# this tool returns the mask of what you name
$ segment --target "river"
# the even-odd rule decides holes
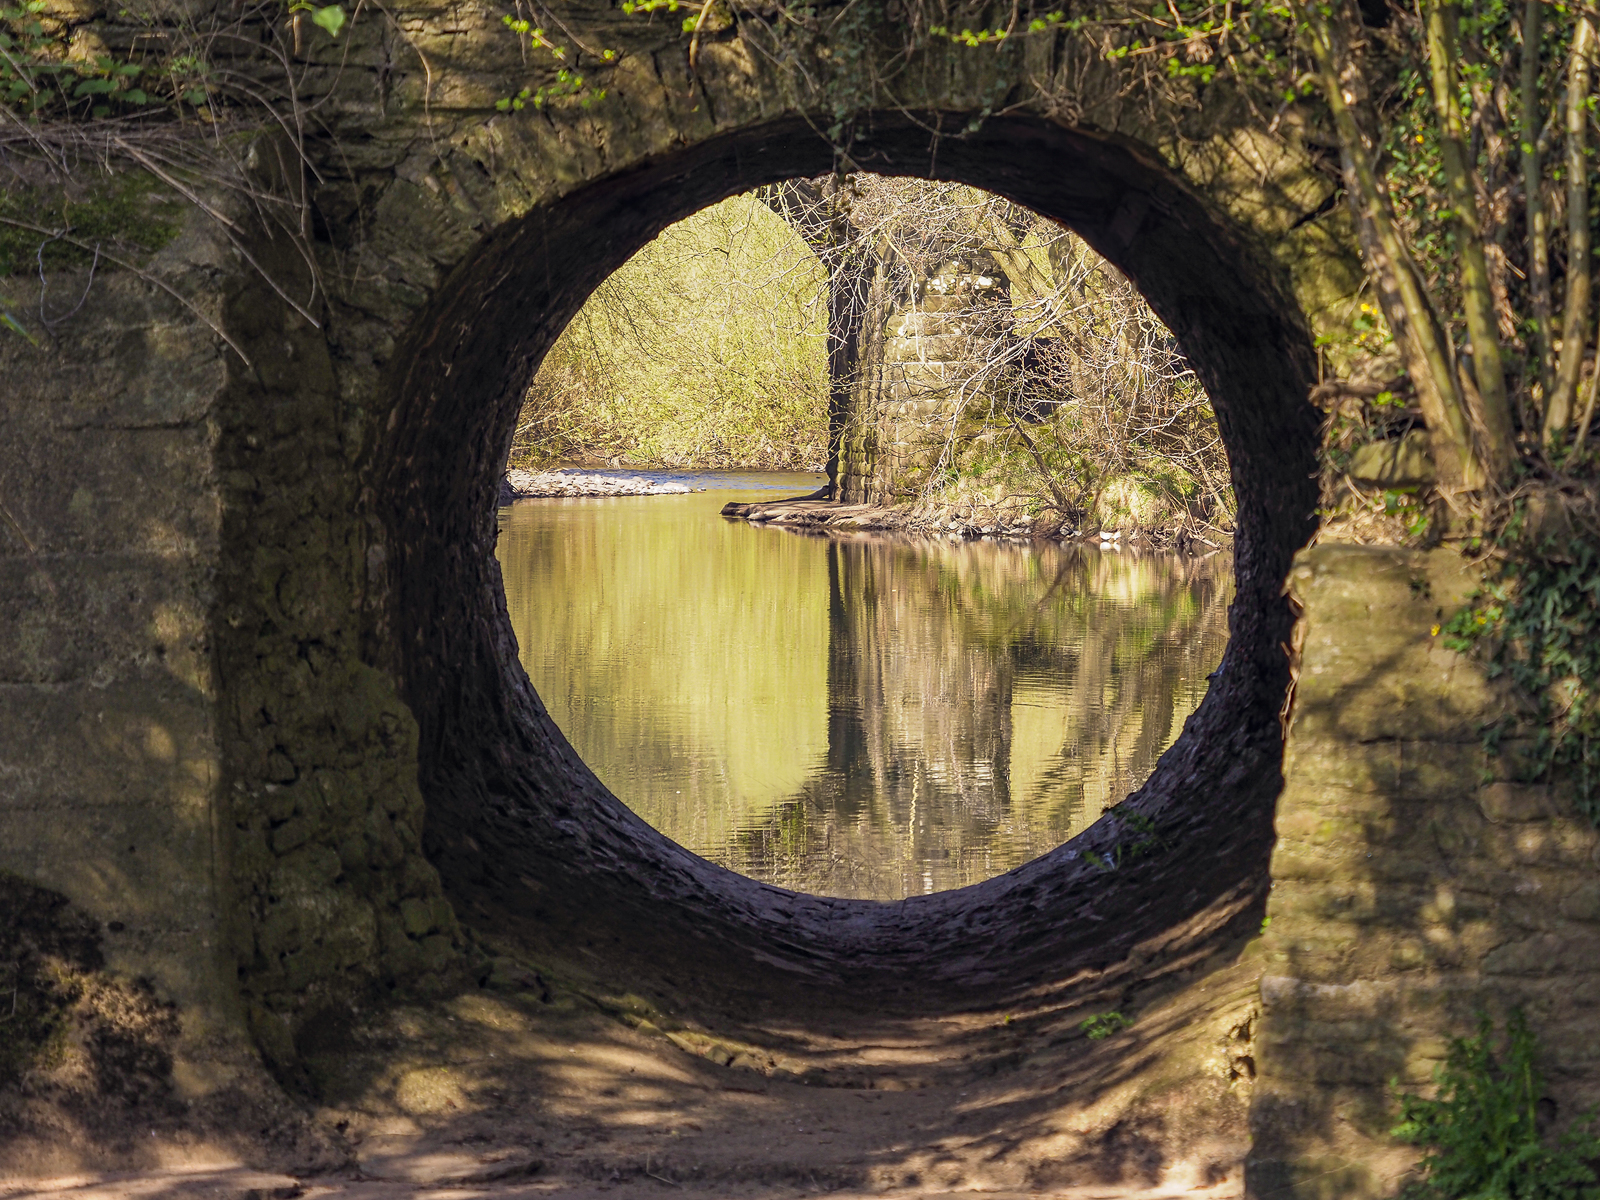
[[[820,894],[888,900],[975,883],[1037,857],[1085,827],[1142,782],[1198,703],[1225,647],[1232,583],[1230,558],[1102,551],[1083,546],[866,534],[827,537],[723,519],[722,504],[810,492],[822,477],[795,473],[656,473],[704,490],[687,495],[522,501],[501,510],[499,546],[508,607],[524,666],[557,724],[604,783],[649,823],[697,854],[761,880]]]

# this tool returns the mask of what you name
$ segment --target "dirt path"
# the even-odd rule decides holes
[[[738,1042],[666,1016],[640,999],[542,969],[443,1001],[389,1008],[355,1026],[329,1027],[304,1060],[318,1125],[337,1131],[354,1160],[341,1170],[303,1177],[279,1162],[260,1172],[190,1162],[179,1146],[149,1148],[146,1172],[0,1185],[0,1199],[50,1193],[80,1200],[272,1200],[296,1196],[339,1200],[448,1200],[577,1197],[766,1200],[795,1197],[1056,1197],[1062,1200],[1219,1200],[1240,1195],[1258,964],[1251,946],[1202,947],[1163,991],[1121,993],[1128,1026],[1098,1041],[1084,1035],[1085,1008],[1058,992],[1006,1012],[973,1011],[920,1019],[858,1020],[829,1030],[793,1021],[746,1024]],[[1076,995],[1098,1008],[1112,999],[1088,987]]]
[[[201,1168],[109,1177],[66,1177],[19,1188],[0,1183],[0,1196],[9,1200],[46,1195],[66,1200],[480,1200],[790,1200],[806,1200],[824,1193],[836,1200],[992,1200],[1235,1200],[1241,1193],[1237,1183],[1201,1188],[1095,1185],[1031,1192],[894,1190],[822,1192],[807,1186],[684,1186],[653,1179],[581,1183],[545,1179],[477,1183],[409,1183],[352,1178],[304,1179],[234,1167]]]
[[[59,1139],[45,1180],[0,1179],[0,1199],[47,1194],[94,1200],[117,1198],[263,1200],[300,1196],[347,1200],[674,1196],[746,1200],[804,1197],[1040,1196],[1074,1200],[1237,1196],[1242,1182],[1257,1002],[1259,903],[1246,896],[1217,904],[1112,966],[1074,971],[1032,994],[1014,994],[1000,1007],[947,1007],[924,1014],[748,1009],[731,1002],[672,1013],[604,981],[626,977],[502,953],[486,985],[440,1000],[397,1005],[318,1023],[301,1047],[299,1088],[308,1107],[298,1133],[266,1110],[235,1124],[234,1152],[179,1108],[159,1123],[139,1107],[113,1106],[96,1129],[69,1110],[78,1158],[63,1161]]]

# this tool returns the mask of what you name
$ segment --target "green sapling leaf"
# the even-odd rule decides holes
[[[333,37],[337,37],[346,23],[347,16],[341,5],[336,4],[315,9],[312,20],[314,24],[325,30]]]

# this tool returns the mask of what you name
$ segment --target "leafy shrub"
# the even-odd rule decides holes
[[[512,465],[533,466],[556,459],[608,459],[709,467],[744,466],[815,468],[827,455],[826,275],[817,259],[783,219],[752,195],[741,195],[704,210],[664,230],[595,291],[549,352],[527,395],[512,450]]]
[[[1575,538],[1562,547],[1546,544],[1538,555],[1521,555],[1503,560],[1471,603],[1442,626],[1446,647],[1464,654],[1481,645],[1487,653],[1486,673],[1492,678],[1503,675],[1537,707],[1534,744],[1517,765],[1521,778],[1546,779],[1559,772],[1575,779],[1580,810],[1600,826],[1600,704],[1600,550],[1589,540]],[[1489,731],[1489,748],[1494,749],[1503,730],[1497,726]]]
[[[1488,1016],[1481,1017],[1477,1036],[1453,1040],[1445,1063],[1434,1072],[1439,1091],[1435,1100],[1401,1093],[1402,1121],[1390,1132],[1401,1141],[1429,1147],[1420,1164],[1425,1177],[1404,1191],[1409,1200],[1593,1200],[1600,1195],[1596,1174],[1585,1160],[1600,1157],[1600,1137],[1592,1131],[1592,1116],[1570,1129],[1551,1148],[1540,1133],[1538,1107],[1543,1082],[1535,1065],[1536,1043],[1519,1009],[1507,1020],[1507,1046],[1503,1060],[1496,1057],[1491,1046],[1493,1028]]]
[[[1112,1036],[1133,1024],[1132,1020],[1119,1012],[1108,1012],[1093,1015],[1080,1023],[1079,1028],[1090,1040],[1103,1040]]]

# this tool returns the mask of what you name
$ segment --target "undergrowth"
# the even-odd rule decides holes
[[[1400,1093],[1401,1121],[1390,1131],[1398,1140],[1428,1148],[1419,1165],[1424,1177],[1410,1184],[1401,1195],[1408,1200],[1588,1200],[1600,1196],[1596,1173],[1587,1161],[1600,1157],[1600,1136],[1595,1133],[1592,1113],[1548,1145],[1539,1117],[1542,1083],[1535,1061],[1537,1046],[1523,1013],[1516,1009],[1507,1020],[1504,1056],[1494,1054],[1492,1021],[1482,1016],[1477,1035],[1453,1040],[1446,1061],[1434,1072],[1439,1092],[1434,1100]]]
[[[1125,828],[1138,836],[1125,841],[1118,841],[1107,855],[1102,855],[1092,850],[1085,850],[1084,855],[1085,859],[1102,871],[1113,872],[1123,865],[1168,849],[1171,844],[1159,832],[1154,821],[1143,814],[1131,812],[1125,814],[1119,811],[1115,815]]]
[[[1445,646],[1460,653],[1479,653],[1491,678],[1504,676],[1535,709],[1533,742],[1510,751],[1517,778],[1526,781],[1572,781],[1578,808],[1600,827],[1600,702],[1600,548],[1588,537],[1546,541],[1536,553],[1509,554],[1495,562],[1474,600],[1442,626]],[[1515,718],[1509,718],[1486,729],[1486,748],[1498,754]]]
[[[1088,1039],[1097,1041],[1106,1039],[1131,1026],[1134,1022],[1122,1013],[1113,1011],[1104,1013],[1094,1014],[1080,1023],[1079,1028]]]

